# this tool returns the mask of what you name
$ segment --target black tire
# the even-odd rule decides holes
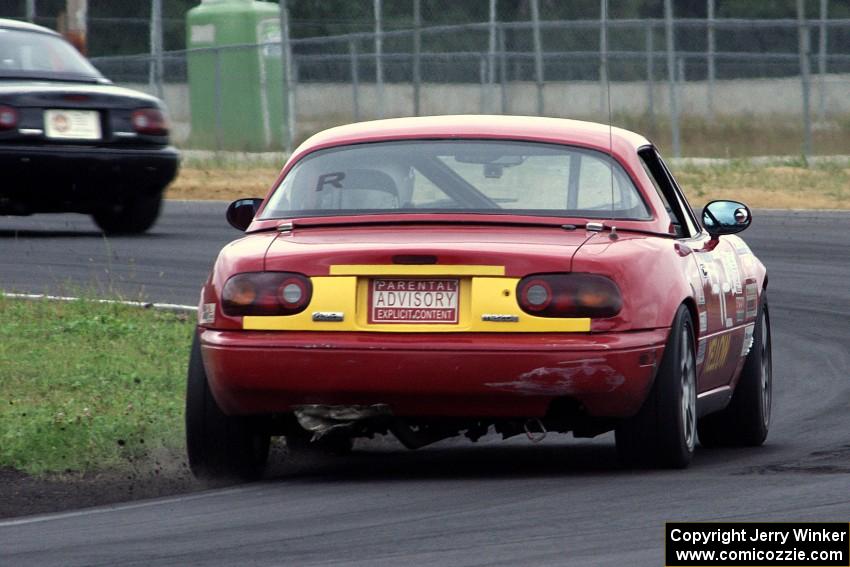
[[[772,361],[770,320],[766,292],[763,292],[754,329],[752,347],[746,358],[739,381],[728,406],[723,410],[700,419],[698,425],[698,432],[700,444],[705,447],[742,446],[758,446],[764,443],[769,430],[772,400]]]
[[[139,234],[148,230],[155,222],[159,215],[162,199],[162,192],[158,191],[151,194],[138,194],[122,202],[96,210],[92,215],[93,220],[103,232],[110,235],[125,234]]]
[[[654,383],[646,400],[637,414],[621,423],[615,430],[616,444],[619,458],[624,465],[675,468],[686,468],[692,459],[696,438],[696,360],[694,348],[694,335],[692,318],[686,306],[682,305],[677,311]]]
[[[197,478],[207,480],[238,480],[247,481],[259,479],[263,474],[269,453],[270,435],[259,420],[248,417],[225,415],[217,404],[210,390],[201,355],[199,338],[196,332],[193,341],[188,372],[185,421],[188,458],[190,469]]]

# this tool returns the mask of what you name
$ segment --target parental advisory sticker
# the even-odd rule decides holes
[[[379,278],[371,280],[369,292],[369,323],[429,323],[458,324],[459,289],[459,279],[407,279]]]
[[[757,566],[761,567],[780,566],[850,566],[850,523],[765,523],[667,523],[665,527],[665,565],[669,567],[688,566]]]

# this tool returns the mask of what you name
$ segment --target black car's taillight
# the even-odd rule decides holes
[[[523,310],[532,315],[544,317],[582,317],[599,318],[612,317],[618,314],[622,307],[622,298],[619,288],[612,280],[604,276],[593,274],[540,274],[525,277],[518,283],[517,290],[518,303]]]
[[[221,295],[222,310],[225,315],[234,316],[259,315],[263,316],[278,315],[291,315],[303,311],[309,303],[312,295],[312,286],[310,280],[303,275],[286,272],[252,272],[235,275],[226,282]]]
[[[131,115],[131,122],[134,129],[137,133],[146,135],[161,136],[167,135],[169,130],[167,118],[163,112],[158,109],[152,108],[144,108],[133,111]]]
[[[0,105],[0,130],[8,130],[15,129],[18,124],[18,113],[16,109],[10,106]]]

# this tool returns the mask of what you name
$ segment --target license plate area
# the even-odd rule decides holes
[[[368,323],[373,324],[458,324],[460,293],[460,281],[456,278],[374,278],[369,280],[368,304],[369,308]]]
[[[45,135],[48,139],[99,140],[102,136],[99,111],[79,110],[51,109],[44,112]]]

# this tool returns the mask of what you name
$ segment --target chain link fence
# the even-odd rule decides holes
[[[234,149],[223,132],[200,143],[190,132],[189,60],[202,53],[213,58],[217,75],[210,80],[215,111],[212,123],[219,125],[235,110],[225,94],[234,79],[227,72],[226,57],[237,52],[267,53],[274,45],[280,66],[291,60],[284,99],[270,102],[281,106],[285,124],[270,126],[289,130],[296,142],[321,129],[353,121],[402,116],[465,113],[541,115],[608,122],[645,133],[670,154],[715,157],[766,155],[850,154],[850,19],[829,18],[823,1],[814,19],[810,12],[819,5],[810,2],[808,17],[777,19],[714,18],[713,0],[707,0],[709,18],[676,18],[674,2],[667,18],[663,11],[644,18],[609,17],[606,0],[584,2],[598,7],[596,18],[564,19],[563,3],[542,0],[476,2],[478,21],[458,23],[447,0],[408,0],[392,3],[390,12],[382,14],[382,0],[370,0],[372,21],[336,22],[337,27],[357,31],[321,37],[298,37],[265,43],[186,50],[166,44],[162,54],[93,56],[93,63],[114,82],[163,95],[175,124],[175,139],[184,145]],[[247,96],[268,86],[255,83],[238,85]],[[270,149],[289,144],[285,137],[264,144]],[[90,41],[101,35],[90,22]],[[173,20],[162,27],[186,23]],[[302,24],[292,19],[293,31]],[[151,72],[159,63],[162,73]]]

